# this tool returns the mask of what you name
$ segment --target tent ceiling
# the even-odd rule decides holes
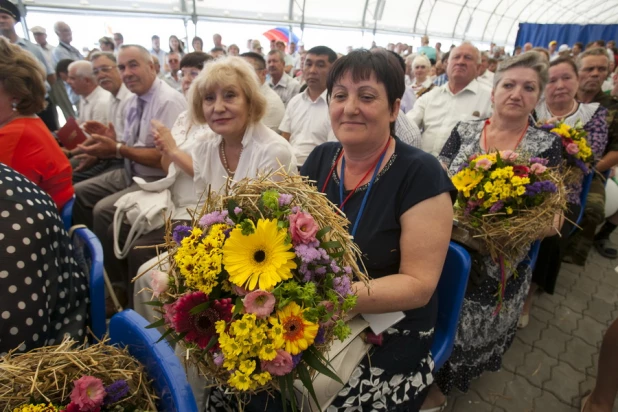
[[[540,23],[609,24],[618,22],[618,1],[596,0],[335,0],[236,0],[225,2],[218,0],[195,0],[195,11],[198,19],[216,19],[272,23],[299,27],[304,20],[304,25],[363,30],[414,35],[427,34],[434,37],[506,44],[514,44],[519,22]],[[54,8],[82,12],[93,11],[109,13],[145,13],[192,18],[194,0],[23,0],[25,5],[31,8],[42,9]]]

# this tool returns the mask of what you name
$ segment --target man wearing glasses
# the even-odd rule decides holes
[[[91,55],[92,69],[93,73],[99,86],[110,93],[109,100],[107,104],[107,113],[108,125],[95,121],[86,121],[83,128],[90,134],[103,134],[107,127],[115,131],[117,140],[121,141],[124,132],[127,103],[133,95],[124,84],[117,68],[116,58],[112,52],[99,52]],[[85,153],[75,154],[71,162],[74,166],[74,172],[73,183],[79,182],[123,166],[123,161],[119,159],[101,159]]]

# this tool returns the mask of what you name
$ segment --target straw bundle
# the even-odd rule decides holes
[[[108,345],[105,340],[93,345],[80,344],[69,338],[65,338],[60,345],[42,347],[23,354],[15,354],[12,350],[0,360],[0,411],[11,411],[18,406],[30,403],[34,400],[44,403],[51,403],[55,405],[67,405],[70,401],[70,394],[73,389],[72,382],[88,374],[102,380],[105,386],[121,379],[128,383],[130,390],[129,394],[121,400],[121,404],[132,404],[140,410],[157,411],[154,402],[157,397],[145,373],[142,365],[128,354],[128,350]]]
[[[540,238],[547,229],[552,226],[555,215],[564,211],[566,207],[566,191],[563,176],[558,170],[552,170],[549,174],[551,181],[557,186],[557,191],[549,195],[543,203],[531,209],[521,209],[506,218],[506,213],[485,214],[480,219],[471,215],[465,216],[463,208],[455,208],[455,217],[458,222],[463,224],[475,240],[479,241],[486,251],[496,260],[500,256],[504,257],[507,262],[514,263],[526,255],[532,242]]]

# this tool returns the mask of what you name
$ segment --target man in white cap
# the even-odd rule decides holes
[[[53,59],[52,54],[55,48],[47,42],[47,38],[46,29],[40,26],[35,26],[30,29],[33,34],[35,41],[41,49],[42,52],[49,66],[53,68]]]

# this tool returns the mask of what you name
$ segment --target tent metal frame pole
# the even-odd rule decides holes
[[[465,2],[460,9],[457,19],[454,26],[453,32],[451,37],[454,38],[455,38],[455,33],[457,29],[457,27],[459,23],[460,18],[463,13],[464,9],[466,9],[469,0],[466,0]],[[465,32],[464,34],[464,39],[465,37]]]
[[[419,5],[419,7],[416,15],[414,24],[413,28],[413,32],[416,33],[417,33],[417,25],[421,10],[425,0],[421,0],[421,2]]]
[[[427,24],[425,28],[425,33],[423,34],[427,35],[428,31],[428,27],[430,23],[433,12],[436,4],[437,4],[438,0],[434,0],[433,4],[431,7],[431,9],[427,20]]]
[[[366,25],[366,18],[369,2],[369,0],[366,0],[365,3],[362,20],[361,27],[363,29],[363,33]]]
[[[496,5],[490,16],[487,20],[481,39],[482,43],[483,41],[484,43],[487,30],[488,27],[490,22],[495,15],[498,8],[503,2],[505,0],[500,0]]]
[[[518,23],[521,16],[524,10],[526,10],[530,4],[531,4],[536,0],[530,0],[528,4],[523,8],[520,11],[513,21],[513,22],[507,34],[507,39],[509,38],[512,31],[516,23]]]

